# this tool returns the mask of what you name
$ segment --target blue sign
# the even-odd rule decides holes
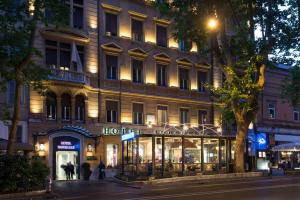
[[[267,138],[265,133],[258,133],[256,136],[257,151],[258,150],[266,150],[267,148]]]
[[[132,133],[125,134],[121,136],[121,140],[124,141],[132,139],[134,139],[135,135],[135,133],[134,132],[130,132]]]

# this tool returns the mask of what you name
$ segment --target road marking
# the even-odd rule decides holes
[[[132,198],[124,199],[125,200],[149,200],[160,199],[177,198],[195,196],[200,196],[216,194],[229,193],[235,192],[259,190],[268,189],[286,188],[289,187],[300,187],[300,184],[298,183],[296,184],[288,184],[284,185],[268,186],[259,187],[245,188],[238,189],[224,190],[215,191],[205,192],[198,192],[181,194],[163,195],[147,197]]]

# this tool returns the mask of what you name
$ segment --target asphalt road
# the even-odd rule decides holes
[[[98,182],[56,182],[54,188],[54,199],[63,200],[81,200],[85,199],[94,200],[152,200],[160,199],[173,200],[179,199],[184,200],[202,199],[201,200],[300,200],[300,176],[286,176],[284,177],[268,177],[239,179],[229,179],[214,181],[199,181],[187,182],[169,183],[153,185],[145,185],[138,187],[127,186],[123,184],[116,183],[109,180]],[[33,200],[51,198],[48,196],[38,196],[31,198],[22,198],[22,200],[32,199]]]

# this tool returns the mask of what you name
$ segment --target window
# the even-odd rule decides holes
[[[143,123],[143,104],[134,103],[133,106],[133,124],[135,124],[142,125]]]
[[[108,36],[117,36],[118,34],[118,16],[115,14],[110,13],[106,13],[105,16],[106,21],[105,22],[105,29],[106,33],[104,33]]]
[[[189,112],[188,109],[181,108],[180,111],[180,123],[183,124],[189,123],[189,119],[188,116]]]
[[[107,118],[107,122],[112,123],[117,123],[118,119],[117,121],[118,115],[117,116],[118,110],[118,102],[114,101],[106,101],[106,108]]]
[[[180,85],[180,89],[187,90],[189,89],[189,70],[184,68],[180,68],[179,71],[179,77]]]
[[[85,117],[85,97],[82,95],[77,95],[75,98],[75,119],[78,121],[84,121]]]
[[[186,52],[190,51],[192,47],[192,42],[187,40],[179,40],[178,42],[179,50]]]
[[[84,17],[83,12],[84,12],[83,5],[83,0],[73,0],[73,26],[74,28],[83,29],[83,15]]]
[[[276,110],[275,105],[275,103],[269,103],[268,106],[268,118],[271,119],[275,119]]]
[[[198,91],[200,92],[204,92],[206,91],[205,86],[205,85],[207,82],[207,72],[198,71]]]
[[[139,20],[133,19],[131,21],[131,28],[132,36],[132,40],[139,41],[143,41],[143,22]]]
[[[207,124],[207,111],[205,110],[199,110],[198,113],[198,124]]]
[[[138,60],[134,59],[132,59],[132,72],[133,82],[138,83],[143,83],[143,61]]]
[[[71,61],[71,54],[72,50],[71,48],[71,44],[65,43],[60,43],[55,41],[47,40],[45,42],[46,46],[45,55],[46,64],[48,68],[53,69],[70,70],[77,71],[77,66],[75,62],[74,62],[72,66]],[[76,45],[80,59],[82,65],[84,65],[84,46]]]
[[[107,75],[107,79],[116,80],[117,80],[117,74],[118,62],[118,58],[117,56],[107,55],[106,56],[106,63]]]
[[[52,92],[48,92],[46,95],[46,116],[48,120],[55,120],[56,118],[56,104],[57,106],[56,101],[57,103],[56,95]]]
[[[157,85],[160,86],[166,87],[167,85],[167,74],[166,70],[167,66],[166,65],[158,64],[157,65],[157,72],[156,70],[157,76]]]
[[[14,80],[10,80],[9,82],[8,80],[7,87],[7,103],[11,105],[13,105],[15,101],[15,93],[16,81]],[[23,105],[25,104],[26,90],[26,88],[23,84],[21,87],[21,91],[20,104]]]
[[[156,25],[156,42],[158,46],[167,47],[167,40],[168,42],[167,33],[167,27],[165,27],[160,25]]]
[[[158,106],[157,109],[157,124],[160,125],[165,125],[163,124],[167,123],[168,120],[167,111],[168,108],[165,106]]]
[[[65,94],[62,94],[61,98],[62,120],[65,121],[70,121],[71,117],[71,96],[69,94],[63,93]]]
[[[298,110],[294,110],[293,113],[294,122],[295,121],[299,121],[299,111]]]

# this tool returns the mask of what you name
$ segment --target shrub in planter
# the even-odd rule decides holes
[[[89,180],[90,176],[92,172],[90,169],[90,164],[86,162],[81,165],[82,169],[83,176],[84,180]]]
[[[40,157],[34,157],[31,162],[31,183],[32,187],[37,188],[43,188],[45,185],[45,181],[47,177],[49,174],[49,169],[45,163],[44,163]]]

